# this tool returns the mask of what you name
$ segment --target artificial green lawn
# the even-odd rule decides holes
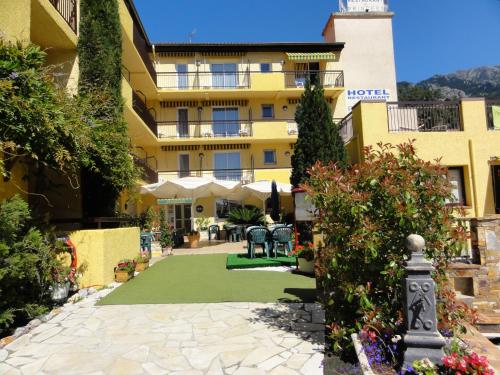
[[[238,271],[226,269],[226,254],[171,256],[157,263],[128,282],[122,285],[100,301],[98,305],[137,304],[162,304],[185,303],[222,302],[265,302],[290,301],[311,302],[315,300],[315,278],[306,276],[293,274],[286,272],[262,271]]]
[[[247,254],[227,254],[226,269],[250,268],[261,267],[292,266],[296,266],[296,257],[294,256],[289,257],[285,256],[272,257],[268,258],[262,254],[255,254],[255,258],[252,259],[248,258]]]

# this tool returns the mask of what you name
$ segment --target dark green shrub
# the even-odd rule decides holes
[[[45,312],[52,304],[49,287],[53,284],[55,273],[63,267],[57,259],[57,251],[51,242],[38,230],[29,226],[30,214],[27,203],[17,196],[13,197],[0,205],[0,334],[7,330],[12,324],[23,323],[28,319]]]
[[[412,143],[395,146],[379,144],[379,150],[365,149],[364,161],[345,170],[333,164],[325,166],[318,162],[310,171],[310,183],[303,185],[319,212],[318,226],[324,234],[325,248],[321,250],[316,266],[320,284],[324,289],[327,323],[330,328],[331,349],[346,354],[350,352],[351,344],[349,334],[367,326],[380,330],[397,328],[402,322],[402,279],[404,275],[403,265],[408,255],[404,245],[405,238],[414,232],[423,236],[427,244],[425,251],[428,258],[433,259],[437,268],[435,279],[437,283],[440,303],[445,309],[438,308],[440,322],[449,326],[458,325],[458,320],[465,317],[463,309],[454,303],[453,296],[447,291],[444,267],[451,256],[462,249],[465,230],[453,220],[453,207],[445,204],[451,197],[450,183],[444,178],[447,170],[437,163],[425,162],[416,156]]]
[[[227,222],[234,224],[244,224],[261,225],[265,223],[265,218],[261,210],[256,207],[240,207],[231,210],[228,214]]]

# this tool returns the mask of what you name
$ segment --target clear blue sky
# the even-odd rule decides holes
[[[434,74],[441,74],[463,69],[487,65],[500,65],[500,0],[391,0],[390,7],[396,14],[394,21],[394,37],[398,80],[418,81],[429,77]],[[187,42],[189,34],[193,29],[197,30],[192,42],[261,42],[322,41],[321,32],[330,12],[338,10],[338,2],[334,0],[251,0],[240,2],[225,0],[134,0],[151,42]]]

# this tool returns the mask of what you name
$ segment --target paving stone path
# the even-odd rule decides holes
[[[95,301],[110,291],[103,290],[78,303],[65,305],[59,314],[47,322],[39,325],[0,350],[0,374],[65,374],[114,374],[118,375],[147,374],[226,374],[235,375],[258,374],[302,374],[307,375],[322,374],[324,313],[318,304],[229,303],[207,304],[109,306],[95,306]]]

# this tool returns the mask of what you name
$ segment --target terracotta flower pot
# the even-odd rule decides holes
[[[171,246],[167,246],[167,247],[162,248],[162,256],[167,256],[172,254],[172,248]]]
[[[121,283],[126,282],[134,276],[133,272],[129,272],[125,270],[116,270],[115,273],[115,281]]]
[[[136,263],[135,267],[135,271],[139,272],[143,271],[148,268],[149,268],[149,261],[145,263]]]
[[[190,248],[198,248],[199,244],[200,237],[200,233],[199,232],[195,234],[188,234],[187,236]]]

